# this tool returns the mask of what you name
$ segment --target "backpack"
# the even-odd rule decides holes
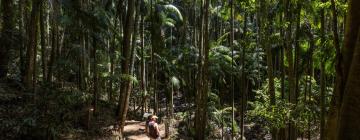
[[[157,123],[153,122],[149,122],[148,126],[149,130],[148,128],[149,131],[148,132],[150,137],[154,138],[158,138],[159,136],[159,135],[156,128],[155,129],[155,124]]]

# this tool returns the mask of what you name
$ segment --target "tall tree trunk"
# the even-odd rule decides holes
[[[118,119],[120,123],[120,126],[121,136],[124,128],[129,104],[129,99],[131,91],[132,80],[131,80],[130,76],[132,76],[130,72],[131,64],[131,36],[132,38],[134,28],[132,28],[133,23],[134,25],[135,13],[135,1],[131,0],[129,0],[127,4],[128,4],[128,8],[124,27],[124,32],[123,47],[122,52],[121,67],[122,77],[120,95],[118,103],[118,106],[119,110],[117,116],[118,114]]]
[[[99,82],[97,66],[97,60],[96,56],[97,46],[97,39],[94,35],[93,37],[93,42],[92,46],[93,45],[91,56],[92,54],[91,59],[92,57],[92,62],[93,82],[92,81],[93,85],[93,98],[92,103],[93,111],[93,115],[96,116],[98,111],[97,110],[97,104],[98,96],[99,88],[98,90]]]
[[[196,86],[195,103],[196,107],[195,118],[195,130],[196,134],[195,135],[195,139],[200,140],[206,139],[205,138],[205,133],[203,130],[202,125],[203,127],[203,122],[202,120],[204,119],[201,112],[205,112],[204,111],[201,105],[201,100],[203,92],[203,86],[204,88],[203,81],[203,60],[203,45],[204,47],[203,42],[203,32],[204,26],[203,28],[204,18],[204,14],[203,10],[204,8],[204,4],[203,0],[200,0],[200,16],[198,22],[199,22],[198,26],[199,32],[197,37],[196,35],[197,41],[198,39],[197,45],[198,51],[199,51],[197,71],[196,82],[197,88]],[[194,1],[197,2],[196,0]]]
[[[130,58],[130,75],[133,77],[135,77],[135,72],[134,74],[135,68],[135,60],[137,50],[136,43],[136,35],[138,31],[138,27],[139,17],[138,11],[140,10],[139,7],[140,6],[137,6],[138,3],[135,4],[136,9],[135,18],[135,22],[133,26],[134,30],[133,31],[132,41],[131,46],[132,44]],[[138,100],[137,98],[133,98],[133,107],[134,112],[137,112],[140,107],[140,106],[136,109],[137,104]],[[134,83],[131,79],[130,85],[127,90],[131,92],[134,85]]]
[[[336,73],[336,83],[338,84],[335,84],[334,90],[330,105],[330,108],[327,120],[325,134],[326,135],[325,139],[327,138],[331,140],[337,139],[336,138],[337,130],[338,126],[337,122],[338,122],[340,107],[341,109],[341,100],[342,96],[340,90],[343,89],[344,79],[342,68],[342,57],[338,32],[338,26],[337,13],[335,4],[335,0],[331,0],[332,20],[334,41],[334,45],[336,50],[336,67],[335,65]]]
[[[0,79],[6,78],[8,70],[9,53],[9,49],[12,49],[13,45],[12,37],[13,37],[14,28],[15,23],[14,12],[14,0],[1,0],[1,4],[2,20],[2,25],[0,45]]]
[[[297,99],[299,96],[299,84],[300,78],[301,76],[299,71],[300,57],[300,47],[299,42],[301,30],[300,26],[301,18],[302,2],[298,1],[297,3],[296,14],[296,33],[294,43],[295,41],[295,48],[294,55],[295,59],[294,64],[295,62],[294,67],[295,83],[294,92],[295,104],[297,104]]]
[[[42,1],[44,2],[41,2],[40,13],[40,25],[41,47],[41,52],[42,68],[42,72],[43,82],[46,81],[47,77],[47,64],[46,47],[46,38],[47,40],[46,31],[46,21],[47,13],[45,12],[46,8],[46,2]]]
[[[360,121],[358,120],[360,117],[360,109],[359,105],[360,101],[360,87],[359,89],[360,81],[360,10],[360,1],[356,0],[349,0],[349,9],[347,17],[346,25],[345,38],[345,43],[342,52],[342,62],[343,82],[337,82],[336,85],[343,84],[343,88],[338,89],[337,92],[340,92],[340,98],[341,104],[340,115],[338,121],[338,132],[337,139],[355,140],[360,137]]]
[[[25,55],[24,55],[26,40],[25,36],[26,36],[25,16],[24,11],[25,11],[25,7],[26,3],[20,3],[18,4],[19,12],[18,10],[19,18],[19,27],[20,35],[19,42],[20,46],[19,48],[20,66],[19,65],[20,72],[20,76],[23,77],[25,69]]]
[[[309,39],[310,48],[307,53],[305,57],[309,59],[306,62],[307,66],[308,65],[307,69],[307,73],[308,77],[306,77],[306,83],[307,85],[305,89],[305,97],[305,101],[310,101],[311,97],[312,90],[312,86],[311,84],[312,78],[314,74],[313,73],[313,54],[315,47],[315,41],[313,33],[312,34],[311,24],[307,23],[306,23],[303,29],[303,33],[304,31],[307,35]],[[307,130],[308,135],[308,139],[312,138],[311,137],[311,121],[309,121],[308,124],[308,132]],[[307,96],[308,98],[308,100],[306,100]]]
[[[80,48],[80,56],[78,58],[78,62],[79,64],[78,69],[78,87],[81,91],[85,91],[85,82],[86,84],[85,75],[86,75],[85,70],[86,72],[85,65],[86,56],[85,50],[86,52],[85,43],[85,29],[82,29],[79,34]],[[81,0],[77,0],[79,5],[79,9],[83,10],[86,4],[86,3]],[[83,25],[83,24],[80,18],[78,21],[79,27],[82,27]]]
[[[293,98],[292,101],[293,104],[297,105],[298,101],[299,93],[299,87],[300,79],[301,75],[299,71],[300,57],[300,48],[299,41],[301,34],[301,25],[300,27],[301,18],[302,2],[300,1],[298,1],[296,5],[296,8],[295,12],[297,12],[293,15],[296,15],[296,28],[294,44],[295,48],[294,53],[294,63],[293,68],[294,84],[292,98]],[[295,126],[295,123],[292,129],[291,127],[291,139],[297,139],[298,135],[297,133],[298,131]],[[312,57],[309,58],[312,59]],[[311,59],[310,61],[312,61]],[[311,93],[310,91],[309,93]],[[312,66],[312,63],[311,64]]]
[[[36,58],[35,54],[37,45],[38,29],[38,26],[40,6],[41,1],[39,0],[33,0],[30,21],[29,29],[28,34],[28,42],[26,60],[26,66],[25,64],[26,69],[24,77],[24,83],[27,88],[32,89],[33,87],[34,77],[35,69],[34,71],[34,66],[36,62]]]
[[[135,14],[135,18],[133,26],[134,30],[133,31],[132,41],[131,46],[132,44],[131,50],[131,54],[130,59],[131,57],[130,64],[130,76],[131,74],[134,78],[135,76],[135,72],[134,74],[135,68],[135,60],[137,50],[136,43],[137,38],[136,36],[138,33],[139,25],[138,27],[139,19],[139,15],[140,7],[138,2],[136,2],[135,5],[136,10]],[[130,87],[127,89],[131,92],[135,82],[131,81]],[[135,113],[137,110],[135,108],[137,102],[137,98],[134,98],[134,107]]]
[[[268,9],[268,3],[265,2],[267,1],[260,1],[260,6],[261,8],[258,26],[259,26],[260,34],[260,40],[261,46],[262,46],[266,53],[267,73],[268,78],[269,82],[269,87],[268,91],[270,99],[270,104],[271,106],[275,105],[276,102],[275,93],[274,79],[273,72],[274,74],[273,57],[270,43],[270,39],[267,38],[265,38],[271,34],[270,31],[269,33],[272,23],[273,18],[272,16],[274,15],[267,15],[266,13]],[[272,138],[275,139],[276,139],[276,135],[277,131],[276,128],[271,128]]]
[[[164,48],[165,47],[164,34],[161,24],[161,23],[158,22],[161,21],[160,16],[158,13],[159,11],[155,8],[156,9],[151,9],[151,30],[150,28],[151,36],[151,42],[152,46],[151,55],[151,74],[152,72],[151,79],[151,83],[152,91],[154,99],[154,114],[157,114],[159,109],[159,103],[158,98],[159,96],[157,92],[156,93],[157,87],[157,82],[156,78],[158,77],[157,68],[158,62],[157,64],[157,59],[155,58],[155,54],[158,53],[162,52],[162,48]],[[152,6],[156,7],[156,4],[151,3]]]
[[[111,39],[111,41],[109,51],[110,67],[110,75],[109,86],[108,93],[109,91],[108,96],[109,102],[113,103],[114,97],[113,93],[114,89],[113,90],[114,86],[114,82],[115,68],[116,64],[115,66],[115,62],[116,56],[115,58],[116,52],[115,54],[116,48],[116,34],[114,33]],[[116,18],[115,20],[114,18],[115,26],[118,23]]]
[[[174,113],[173,106],[173,97],[175,93],[175,87],[174,83],[171,82],[173,81],[170,81],[171,85],[171,91],[169,97],[168,95],[167,104],[167,117],[165,121],[166,121],[165,124],[165,130],[166,128],[165,136],[166,138],[170,138],[172,134],[171,128],[172,124],[173,114]]]
[[[110,60],[110,67],[109,74],[110,72],[109,86],[108,93],[109,91],[108,98],[109,102],[113,102],[113,88],[114,88],[113,86],[114,82],[113,77],[114,79],[115,63],[115,35],[112,39],[110,46],[109,58]]]
[[[324,54],[322,55],[320,66],[320,107],[321,111],[320,116],[320,140],[325,140],[325,130],[324,132],[325,126],[325,85],[325,58]],[[321,41],[322,50],[324,50],[325,44],[325,10],[323,9],[321,9],[321,20],[320,18],[321,23],[321,27],[320,31]],[[323,3],[327,2],[325,1],[327,0],[322,0]]]
[[[320,105],[321,109],[320,120],[320,140],[326,140],[325,137],[326,136],[325,133],[325,111],[326,113],[325,106],[325,87],[326,89],[325,80],[325,65],[324,60],[323,60],[320,65]]]
[[[59,1],[55,0],[53,2],[53,7],[51,19],[51,49],[50,58],[48,63],[48,67],[47,82],[52,82],[53,78],[54,70],[54,65],[57,58],[57,52],[59,45],[59,28],[57,23],[60,10],[60,5]]]
[[[291,37],[292,31],[292,20],[291,5],[289,0],[286,0],[285,5],[285,16],[286,22],[290,22],[289,23],[285,32],[285,40],[286,44],[285,49],[285,53],[287,58],[288,66],[288,81],[289,85],[288,88],[289,90],[288,99],[290,103],[295,103],[296,98],[295,97],[295,76],[294,69],[293,52],[291,40],[292,40],[292,35]],[[292,140],[296,139],[294,125],[293,123],[289,123],[288,134],[289,139]]]
[[[230,39],[229,44],[231,51],[231,68],[234,69],[234,43],[233,45],[234,39],[234,0],[231,0],[230,3],[230,17],[231,15],[230,22]],[[232,104],[231,108],[232,110],[231,125],[231,129],[234,130],[235,126],[234,127],[235,123],[235,100],[234,81],[234,76],[235,75],[231,74],[231,92]],[[230,131],[233,133],[231,135],[233,139],[235,137],[235,133],[234,131]]]
[[[282,38],[282,45],[280,47],[280,64],[281,82],[281,99],[285,100],[285,69],[286,71],[284,63],[285,61],[285,54],[284,50],[286,46],[286,38]],[[286,129],[284,128],[280,128],[279,133],[278,139],[281,140],[285,140],[286,136]],[[283,11],[280,15],[280,24],[283,24],[284,22],[284,15]],[[286,29],[282,28],[280,30],[280,36],[285,36],[285,30]],[[284,5],[284,3],[282,0],[281,4]]]
[[[145,27],[144,16],[141,16],[141,48],[140,52],[141,56],[140,73],[141,71],[140,77],[141,75],[141,89],[143,97],[142,110],[141,114],[142,113],[143,115],[146,110],[147,104],[147,99],[146,78],[146,67],[145,52],[144,47],[145,49]]]
[[[205,0],[205,2],[201,1],[202,8],[201,25],[200,23],[201,29],[200,42],[199,51],[200,55],[199,56],[200,61],[199,62],[199,74],[197,82],[198,82],[198,89],[196,97],[197,104],[195,117],[196,117],[195,123],[196,135],[196,139],[198,140],[202,140],[206,139],[205,134],[207,122],[207,109],[208,85],[208,59],[210,43],[209,40],[209,25],[208,21],[209,15],[209,1]]]
[[[241,110],[240,127],[240,133],[241,137],[244,137],[245,130],[244,129],[244,122],[246,110],[247,102],[247,89],[248,91],[247,84],[247,77],[245,72],[246,52],[246,48],[247,44],[244,44],[242,48],[242,54],[241,67],[242,65],[241,74],[241,85],[242,89],[241,94],[242,94],[241,101]],[[247,17],[247,13],[246,12],[244,18],[245,18],[244,22],[243,31],[243,40],[246,40],[247,38],[247,25],[248,21]]]
[[[85,43],[85,36],[84,32],[81,32],[80,35],[79,40],[80,38],[80,55],[78,59],[79,63],[78,69],[79,67],[78,74],[78,87],[81,91],[85,91],[86,87],[85,89],[85,74],[86,76],[85,71],[85,61],[86,63],[85,58],[86,60],[85,54],[86,56],[85,50],[86,52]]]

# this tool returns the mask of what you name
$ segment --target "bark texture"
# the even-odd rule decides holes
[[[349,0],[349,9],[347,18],[347,22],[345,36],[345,44],[343,50],[343,58],[342,67],[344,79],[343,83],[336,83],[339,84],[344,84],[342,89],[339,90],[342,97],[339,101],[342,101],[338,123],[339,123],[338,134],[337,139],[355,140],[360,138],[360,105],[359,107],[360,101],[360,47],[360,10],[360,1],[356,0]]]
[[[354,140],[360,138],[360,122],[358,118],[360,118],[360,107],[358,106],[360,102],[360,87],[359,89],[360,81],[360,43],[359,39],[360,19],[360,11],[358,10],[360,7],[360,1],[354,0],[350,0],[349,3],[349,11],[348,11],[346,24],[344,46],[341,51],[341,55],[339,59],[336,85],[333,98],[332,99],[330,115],[328,119],[327,130],[327,137],[330,139],[339,139]]]
[[[25,68],[24,83],[27,88],[33,88],[34,84],[34,75],[35,71],[34,66],[36,63],[36,56],[35,56],[37,49],[36,51],[37,45],[38,31],[39,15],[40,11],[40,7],[41,1],[39,0],[33,0],[30,21],[29,29],[28,34],[28,44],[27,48],[26,61]]]
[[[132,38],[134,28],[131,26],[134,24],[135,14],[135,1],[131,0],[129,0],[128,3],[128,7],[125,24],[124,27],[124,36],[123,45],[121,65],[122,77],[121,87],[119,100],[118,105],[119,110],[118,113],[120,125],[120,131],[123,132],[123,127],[124,129],[129,103],[129,99],[131,91],[131,86],[132,84],[130,76],[130,71],[131,65],[130,67],[131,61],[131,36]]]

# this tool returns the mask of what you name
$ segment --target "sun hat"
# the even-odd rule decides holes
[[[152,115],[151,119],[158,119],[158,117],[156,115]]]

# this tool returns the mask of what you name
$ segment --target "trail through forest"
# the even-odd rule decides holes
[[[218,139],[233,140],[298,140],[360,140],[360,130],[360,0],[181,0],[0,0],[0,140],[36,139],[45,140],[57,139],[76,140],[118,140],[123,139],[138,140],[149,139],[145,133],[146,116],[152,114],[157,116],[162,138],[186,140],[214,140]]]
[[[146,140],[150,139],[146,136],[145,129],[145,121],[136,121],[132,120],[130,121],[126,121],[126,126],[124,128],[124,135],[127,139],[132,140]],[[165,135],[165,128],[164,124],[159,124],[160,128],[160,135],[162,138],[162,140]]]

